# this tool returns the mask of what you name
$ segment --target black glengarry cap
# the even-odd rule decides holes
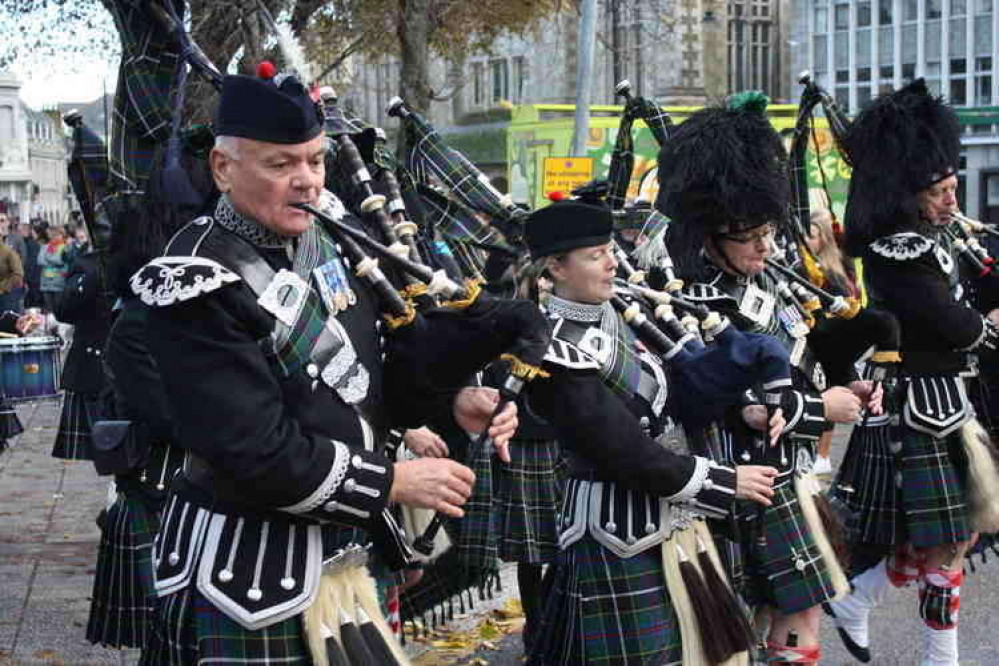
[[[279,75],[269,80],[250,76],[231,75],[224,77],[220,103],[215,117],[215,136],[233,136],[280,144],[298,144],[312,140],[323,131],[323,121],[321,106],[314,101],[305,86],[296,77]]]
[[[556,202],[535,211],[529,216],[526,227],[526,240],[531,255],[534,259],[570,251],[579,248],[606,244],[610,241],[613,227],[613,218],[610,208],[598,200],[571,199]]]

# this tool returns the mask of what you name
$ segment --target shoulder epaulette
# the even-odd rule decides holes
[[[897,261],[909,261],[919,258],[931,251],[936,244],[932,239],[915,232],[903,232],[879,238],[871,243],[869,247],[874,254]]]
[[[152,260],[133,275],[129,283],[132,290],[146,305],[153,307],[165,307],[210,293],[227,284],[238,282],[241,278],[235,273],[213,259],[197,255],[202,243],[214,226],[214,220],[208,217],[201,217],[186,225],[168,242],[165,255]]]
[[[599,370],[610,352],[613,341],[595,325],[587,327],[561,318],[554,318],[552,341],[544,358],[545,362],[575,370]]]

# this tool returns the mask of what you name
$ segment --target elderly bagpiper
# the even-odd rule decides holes
[[[212,174],[221,196],[212,216],[195,219],[172,238],[163,257],[153,260],[132,278],[133,291],[150,307],[147,329],[148,346],[161,373],[179,444],[187,450],[186,466],[171,488],[155,548],[158,619],[142,663],[150,665],[208,663],[341,663],[344,652],[352,664],[373,649],[377,663],[405,663],[405,656],[391,638],[364,566],[368,537],[351,526],[364,528],[387,554],[400,542],[387,506],[390,501],[427,507],[458,517],[475,479],[468,469],[450,460],[426,459],[393,463],[380,452],[389,424],[413,427],[433,416],[452,419],[469,432],[484,430],[498,398],[490,389],[457,389],[443,393],[407,393],[404,386],[387,387],[378,307],[372,289],[353,275],[355,269],[322,225],[295,206],[310,203],[334,220],[355,223],[339,201],[323,189],[325,144],[321,109],[297,78],[280,74],[268,80],[242,76],[225,77],[214,127],[217,143],[210,156]],[[503,446],[517,424],[513,405],[495,417],[489,435]]]
[[[731,422],[725,433],[725,458],[732,463],[765,460],[779,469],[772,506],[743,514],[735,540],[745,568],[745,598],[751,605],[770,617],[766,659],[779,663],[815,663],[819,662],[819,604],[849,590],[818,515],[811,472],[816,440],[835,422],[856,422],[862,400],[848,388],[826,388],[821,368],[810,353],[805,336],[808,330],[794,306],[786,300],[765,270],[776,230],[787,220],[789,198],[785,150],[765,114],[767,98],[756,92],[732,97],[726,105],[699,110],[679,127],[661,151],[659,162],[660,189],[656,206],[672,220],[667,241],[686,297],[725,314],[742,330],[773,335],[786,344],[793,366],[793,389],[785,394],[783,409],[787,422],[784,435],[776,448],[759,447],[754,434]],[[856,386],[861,395],[871,392],[869,383]]]
[[[999,525],[996,474],[987,440],[968,399],[965,376],[975,371],[977,353],[995,348],[998,291],[992,277],[979,284],[979,306],[989,314],[985,317],[966,303],[960,277],[966,249],[956,225],[960,127],[955,113],[920,80],[880,97],[854,120],[846,145],[853,167],[846,217],[847,251],[864,259],[866,285],[872,303],[895,314],[901,326],[901,376],[888,436],[867,443],[869,464],[849,480],[859,498],[868,498],[879,514],[880,529],[868,534],[867,544],[895,551],[853,578],[854,592],[844,600],[830,605],[849,651],[863,661],[870,659],[867,619],[890,583],[899,586],[918,583],[919,614],[924,624],[923,665],[931,666],[958,664],[957,628],[964,555],[978,532],[993,532]]]

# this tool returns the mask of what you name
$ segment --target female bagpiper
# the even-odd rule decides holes
[[[785,345],[791,358],[793,387],[782,404],[788,425],[777,449],[763,452],[756,444],[756,436],[735,424],[725,430],[725,458],[732,463],[765,459],[780,470],[774,483],[775,499],[765,510],[743,514],[735,541],[744,561],[747,602],[770,618],[766,660],[778,663],[816,664],[820,658],[819,632],[820,604],[848,591],[846,578],[839,567],[820,520],[815,495],[818,487],[811,473],[817,439],[836,422],[855,422],[859,417],[861,398],[868,398],[870,384],[856,384],[856,393],[842,386],[826,389],[823,372],[809,349],[806,336],[809,329],[794,306],[766,271],[776,229],[787,218],[789,198],[786,158],[781,141],[764,114],[767,98],[753,93],[735,96],[726,107],[712,107],[696,112],[681,125],[664,146],[659,161],[660,190],[657,207],[672,220],[667,241],[680,278],[686,283],[682,294],[728,316],[740,330],[773,335]]]
[[[525,272],[524,284],[536,299],[538,278],[550,279],[554,291],[544,304],[555,335],[543,366],[549,377],[532,381],[525,407],[552,425],[568,461],[569,479],[559,522],[559,553],[545,577],[545,603],[542,622],[527,662],[541,666],[577,664],[704,664],[746,657],[731,651],[715,652],[727,628],[745,625],[738,605],[728,606],[734,616],[715,618],[712,635],[702,641],[692,608],[706,600],[686,582],[699,580],[732,597],[717,573],[719,564],[703,519],[728,515],[737,497],[768,505],[774,469],[762,466],[724,467],[702,457],[676,453],[654,438],[669,430],[671,441],[683,443],[682,429],[671,421],[667,368],[641,345],[611,303],[617,265],[610,241],[612,222],[611,210],[598,201],[570,200],[555,203],[534,213],[527,224],[526,238],[534,262]]]
[[[895,551],[853,579],[854,593],[831,607],[848,649],[863,662],[870,659],[867,626],[869,613],[880,601],[889,581],[897,586],[919,583],[919,614],[924,624],[924,666],[957,665],[958,659],[957,625],[964,554],[978,532],[992,532],[999,528],[999,488],[986,437],[968,400],[965,376],[974,373],[978,351],[995,350],[999,294],[993,278],[981,282],[978,305],[989,314],[985,317],[966,303],[961,279],[963,239],[954,240],[961,128],[953,110],[931,94],[922,79],[881,97],[856,118],[848,136],[847,149],[854,168],[846,213],[847,250],[864,260],[866,286],[872,303],[895,314],[901,327],[901,377],[889,435],[866,442],[866,461],[849,480],[857,496],[878,510],[861,515],[861,523],[873,526],[854,547],[873,546]]]

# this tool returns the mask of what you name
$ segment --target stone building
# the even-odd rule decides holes
[[[10,74],[0,72],[0,209],[21,220],[40,218],[52,223],[66,223],[70,207],[67,167],[69,152],[67,140],[57,113],[37,112],[24,105],[19,96],[20,82]]]
[[[592,93],[593,105],[617,104],[615,83],[626,78],[632,83],[633,91],[668,105],[700,105],[741,89],[762,89],[775,99],[789,98],[787,69],[789,56],[785,33],[790,0],[598,0],[597,34]],[[541,20],[529,35],[499,37],[487,53],[474,54],[461,63],[432,62],[431,84],[443,100],[434,102],[428,116],[453,145],[498,179],[505,178],[506,149],[504,135],[513,106],[529,104],[573,104],[576,90],[578,14],[565,9],[556,17]],[[394,57],[376,58],[354,58],[351,84],[341,91],[341,99],[367,120],[392,131],[399,122],[386,116],[385,105],[399,90],[400,63]]]

